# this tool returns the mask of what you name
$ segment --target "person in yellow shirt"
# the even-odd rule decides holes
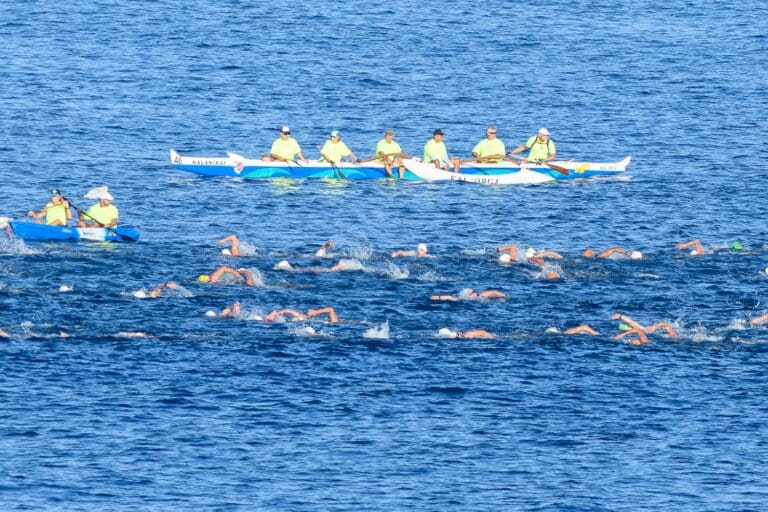
[[[400,180],[404,178],[405,168],[402,158],[408,158],[408,155],[403,151],[398,143],[394,140],[395,134],[394,130],[389,129],[385,131],[384,138],[377,143],[375,150],[375,159],[383,163],[388,177],[393,179],[392,167],[397,165]]]
[[[45,216],[45,225],[66,226],[68,221],[72,216],[69,203],[62,195],[59,189],[53,189],[51,193],[51,202],[47,203],[39,212],[29,211],[28,215],[36,219],[39,224]]]
[[[291,137],[291,129],[287,126],[283,126],[280,131],[280,135],[272,144],[269,155],[263,155],[263,161],[281,161],[285,162],[294,161],[297,156],[303,163],[307,162],[296,139]]]
[[[497,138],[497,130],[495,126],[489,126],[486,131],[486,138],[480,141],[472,150],[472,155],[476,162],[483,163],[498,163],[504,160],[506,153],[505,145],[502,140]]]
[[[80,211],[78,227],[110,227],[114,228],[117,224],[119,213],[117,208],[111,202],[115,199],[106,189],[100,194],[99,202],[93,205],[84,212]]]
[[[538,130],[537,135],[530,137],[527,141],[511,151],[508,155],[514,155],[529,148],[529,153],[526,159],[530,162],[547,162],[556,159],[556,149],[555,144],[550,138],[549,130],[543,127]]]
[[[460,161],[457,157],[449,158],[447,150],[444,141],[444,132],[439,128],[433,131],[433,138],[428,141],[424,146],[423,163],[432,163],[436,168],[448,171],[453,167],[454,173],[459,173]]]
[[[330,133],[330,139],[320,148],[321,160],[335,164],[340,164],[342,157],[348,157],[355,163],[358,159],[356,156],[342,140],[338,131],[335,130]]]

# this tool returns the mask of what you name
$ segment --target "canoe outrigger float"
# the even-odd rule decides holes
[[[494,185],[513,184],[529,184],[618,175],[623,173],[631,160],[629,156],[620,161],[608,163],[568,161],[552,161],[551,166],[561,168],[557,171],[551,167],[507,162],[497,163],[479,163],[471,162],[462,164],[459,174],[440,170],[417,159],[404,159],[406,170],[404,179],[412,181],[460,181]],[[292,178],[326,178],[348,180],[387,179],[384,166],[376,161],[357,164],[345,162],[335,165],[319,161],[310,161],[306,163],[266,161],[259,159],[250,159],[235,153],[227,153],[228,157],[184,157],[174,150],[170,150],[171,162],[175,168],[205,176],[221,176],[251,179]],[[398,174],[396,167],[392,173]]]
[[[98,241],[121,242],[126,241],[133,242],[138,241],[140,235],[137,229],[129,227],[108,228],[104,227],[88,227],[58,226],[13,220],[1,219],[6,221],[3,227],[0,223],[0,228],[5,227],[7,236],[14,235],[20,239],[42,241],[74,241],[79,240]]]

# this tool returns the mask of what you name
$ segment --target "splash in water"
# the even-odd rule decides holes
[[[389,339],[390,332],[390,328],[388,320],[383,323],[377,326],[372,327],[368,329],[363,333],[363,337],[367,339]]]

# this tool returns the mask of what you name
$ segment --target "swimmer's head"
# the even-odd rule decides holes
[[[626,331],[630,330],[630,326],[627,324],[622,322],[622,323],[619,324],[618,329],[621,331]]]
[[[696,249],[693,249],[690,251],[690,255],[694,256],[699,255],[699,253]]]
[[[282,260],[276,264],[275,268],[279,270],[288,270],[292,269],[292,267],[290,263],[286,260]]]
[[[133,297],[143,299],[147,297],[147,295],[145,291],[139,290],[140,291],[136,291],[133,293]]]
[[[225,248],[221,250],[221,254],[227,256],[231,256],[232,254],[230,249],[229,248]]]
[[[206,283],[210,281],[210,275],[206,274],[202,274],[198,276],[198,281],[201,283]]]
[[[428,250],[427,245],[424,243],[419,243],[417,247],[417,253],[421,255],[426,255]]]
[[[475,298],[477,295],[472,288],[466,288],[464,289],[463,289],[459,292],[458,297],[463,300],[469,300]]]
[[[1,216],[0,217],[0,229],[3,229],[7,227],[11,219],[7,217]]]
[[[636,250],[632,251],[631,250],[630,257],[633,260],[639,260],[643,258],[643,256],[641,252]]]
[[[536,253],[535,249],[531,248],[527,248],[524,254],[525,254],[525,257],[529,259],[533,257]]]
[[[550,271],[546,274],[545,278],[548,279],[559,279],[560,277],[560,275],[555,271]]]
[[[205,312],[205,316],[208,317],[216,317],[217,315],[217,313],[216,312],[212,310],[209,310]]]
[[[438,336],[442,338],[455,338],[459,337],[457,332],[447,328],[441,328],[438,332]]]
[[[594,251],[591,249],[587,249],[582,252],[582,255],[587,258],[591,258],[594,257]]]
[[[59,288],[59,292],[65,293],[63,292],[69,292],[73,291],[73,287],[68,285],[61,285]]]
[[[511,260],[510,254],[508,253],[504,253],[499,256],[498,261],[501,263],[509,263]]]
[[[735,241],[731,246],[732,249],[737,250],[742,250],[743,248],[742,244],[738,241]]]
[[[768,275],[768,268],[767,266],[764,270],[765,274]]]

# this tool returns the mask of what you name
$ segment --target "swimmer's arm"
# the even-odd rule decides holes
[[[456,296],[452,295],[432,295],[429,300],[436,301],[447,301],[456,302],[459,300]]]
[[[618,247],[612,247],[604,251],[599,254],[599,257],[606,258],[612,255],[613,254],[618,253],[622,254],[626,256],[629,256],[629,252],[622,248]]]
[[[759,316],[751,319],[749,324],[756,325],[760,325],[768,321],[768,313]]]

